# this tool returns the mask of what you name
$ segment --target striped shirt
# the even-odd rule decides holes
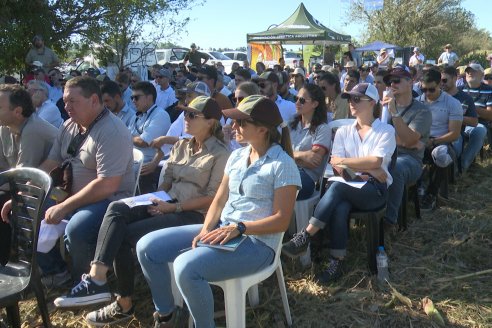
[[[488,107],[492,107],[492,87],[487,85],[482,82],[478,88],[471,88],[466,81],[463,86],[462,91],[471,96],[474,102],[475,107],[479,107],[485,109]],[[488,121],[479,118],[480,123],[484,123],[488,124]]]

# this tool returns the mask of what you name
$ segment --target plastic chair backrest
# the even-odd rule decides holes
[[[334,138],[336,133],[336,129],[346,125],[350,125],[354,123],[356,119],[337,119],[339,120],[335,120],[328,123],[330,142],[330,149],[329,158],[330,158],[333,145]],[[333,176],[333,171],[332,167],[328,162],[326,165],[324,172],[324,177],[327,178]]]
[[[16,168],[0,173],[0,186],[8,183],[12,201],[12,214],[10,220],[13,231],[13,239],[12,243],[13,251],[10,262],[22,262],[26,264],[30,264],[31,268],[37,265],[36,254],[40,223],[43,218],[43,207],[52,186],[52,181],[48,174],[38,169],[32,168]]]
[[[143,152],[135,148],[133,148],[133,171],[135,179],[135,184],[133,192],[134,197],[135,196],[139,183],[139,179],[141,171],[143,165],[144,157]]]

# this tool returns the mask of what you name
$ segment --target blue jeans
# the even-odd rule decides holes
[[[314,215],[309,222],[314,226],[323,230],[328,225],[330,242],[330,254],[335,257],[344,257],[346,254],[346,247],[348,239],[348,225],[347,221],[351,210],[371,211],[381,207],[386,203],[387,190],[386,185],[378,182],[367,182],[361,189],[353,187],[341,182],[334,182],[323,196],[315,209]]]
[[[202,224],[168,228],[152,232],[141,238],[137,244],[136,251],[142,270],[151,290],[154,304],[157,311],[164,316],[175,309],[171,288],[170,273],[168,267],[168,262],[174,262],[174,271],[177,284],[186,302],[197,328],[214,327],[214,306],[213,295],[208,281],[219,281],[248,275],[256,272],[271,264],[275,255],[271,248],[253,238],[248,238],[233,252],[226,251],[205,247],[199,247],[180,254],[180,250],[190,247],[193,239],[201,230]]]
[[[315,187],[315,183],[309,175],[301,168],[299,168],[299,171],[301,179],[301,184],[302,186],[298,193],[297,200],[303,200],[307,199],[311,197],[314,191]]]
[[[464,132],[465,140],[468,139],[468,140],[461,154],[461,158],[462,170],[465,171],[468,169],[479,152],[484,142],[484,140],[487,134],[487,130],[485,126],[479,123],[476,127],[466,126]],[[461,138],[461,143],[463,143],[463,139],[461,136],[457,141],[458,143]],[[462,144],[459,148],[461,153]]]
[[[399,210],[401,203],[405,185],[411,184],[417,181],[422,174],[424,164],[408,154],[402,154],[397,157],[395,165],[391,173],[393,181],[388,190],[386,218],[390,223],[396,224],[397,222]]]
[[[74,212],[70,218],[65,230],[65,234],[64,238],[67,249],[70,253],[72,266],[71,270],[72,280],[75,282],[80,280],[81,275],[89,271],[90,267],[90,263],[94,256],[98,233],[103,218],[110,201],[108,200],[102,200],[102,201],[81,207]],[[59,248],[56,247],[39,258],[39,264],[43,272],[50,272],[54,268],[60,268],[65,266],[59,252]]]

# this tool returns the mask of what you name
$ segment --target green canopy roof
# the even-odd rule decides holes
[[[327,28],[312,16],[306,9],[302,2],[295,12],[289,18],[279,25],[266,31],[262,32],[247,34],[247,42],[264,43],[299,44],[322,44],[326,45],[333,44],[343,44],[351,42],[351,36],[337,33]]]

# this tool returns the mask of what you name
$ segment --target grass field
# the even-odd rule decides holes
[[[386,236],[386,245],[390,260],[390,286],[378,286],[375,277],[369,276],[366,267],[366,258],[363,228],[357,227],[351,231],[346,275],[332,286],[322,286],[313,282],[313,274],[323,262],[311,268],[302,269],[297,261],[283,259],[285,277],[288,290],[290,307],[295,327],[439,327],[423,310],[422,303],[423,297],[429,297],[444,319],[444,327],[492,327],[492,160],[488,160],[474,165],[467,174],[452,185],[449,201],[434,212],[423,215],[422,220],[415,220],[411,208],[409,212],[410,220],[408,230]],[[275,279],[270,278],[260,286],[260,305],[254,309],[247,308],[247,327],[285,327],[283,311]],[[119,327],[151,327],[153,307],[149,291],[141,274],[137,277],[136,318]],[[51,301],[63,291],[49,291],[48,298],[50,303],[51,319],[54,327],[86,327],[82,316],[88,311],[55,311]],[[23,327],[36,327],[40,322],[35,301],[31,299],[21,303],[21,315],[24,321]],[[223,310],[222,292],[216,290],[216,311]],[[223,316],[216,321],[219,326],[226,326]]]

